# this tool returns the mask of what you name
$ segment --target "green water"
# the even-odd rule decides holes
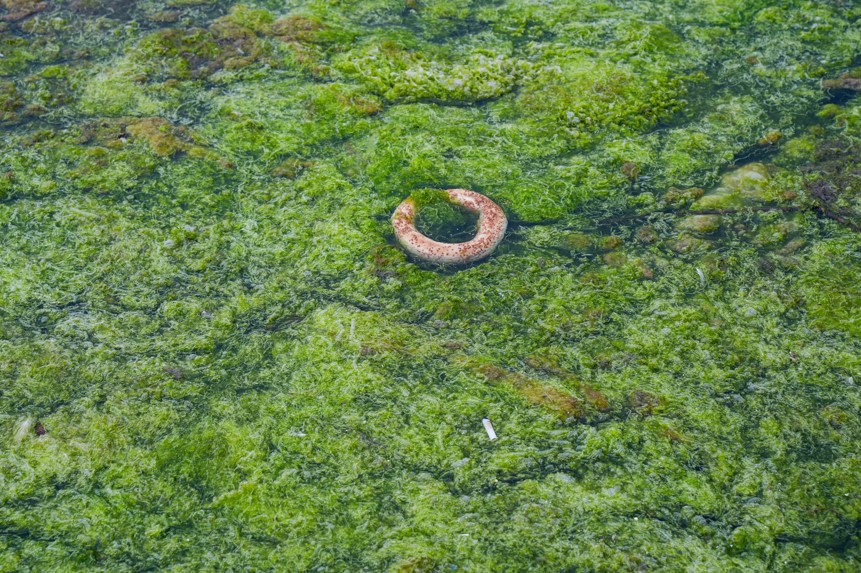
[[[0,572],[128,571],[451,572],[781,571],[852,572],[861,570],[861,178],[861,2],[660,1],[266,0],[238,3],[201,0],[0,0]],[[449,188],[473,189],[494,199],[509,216],[509,233],[489,260],[447,269],[409,259],[395,242],[389,217],[403,199]],[[437,239],[467,240],[476,221],[448,204],[427,201],[418,225]],[[489,441],[481,419],[491,419],[499,440]]]

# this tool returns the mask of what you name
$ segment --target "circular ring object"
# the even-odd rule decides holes
[[[443,264],[463,264],[477,261],[491,254],[501,241],[507,228],[507,218],[500,207],[484,195],[466,189],[448,189],[447,193],[451,202],[479,216],[477,235],[469,241],[460,243],[446,243],[435,241],[420,233],[415,226],[416,206],[412,198],[408,198],[399,205],[391,218],[397,240],[407,252],[416,257],[431,262]]]

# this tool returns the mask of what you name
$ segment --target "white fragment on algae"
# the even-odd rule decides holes
[[[495,432],[491,422],[488,418],[483,418],[482,422],[490,440],[496,440],[497,436]]]
[[[706,279],[704,273],[700,268],[696,268],[696,271],[699,276],[702,286],[705,286],[706,283]]]
[[[29,417],[19,422],[18,426],[15,432],[14,441],[17,443],[21,443],[28,435],[31,431],[33,426],[34,420]]]

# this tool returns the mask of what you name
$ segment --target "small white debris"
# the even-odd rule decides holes
[[[68,210],[74,213],[86,216],[95,217],[99,217],[96,214],[78,209],[73,207],[72,207]]]
[[[15,432],[14,441],[18,443],[22,442],[30,433],[34,423],[33,419],[29,417],[19,422],[18,426]]]
[[[696,268],[696,271],[699,276],[702,286],[705,286],[706,282],[706,279],[704,273],[700,268]]]
[[[482,422],[490,440],[496,440],[497,436],[490,420],[485,417]]]

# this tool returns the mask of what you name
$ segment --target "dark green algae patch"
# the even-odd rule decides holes
[[[855,2],[473,2],[462,0],[283,2],[2,0],[0,15],[0,571],[579,571],[857,571],[861,566],[861,233],[861,99],[851,87],[861,59],[861,7]],[[484,192],[510,216],[509,236],[489,260],[464,269],[417,266],[395,246],[388,217],[403,198],[453,186]],[[427,211],[429,226],[445,230],[445,208]],[[492,419],[500,440],[489,442],[481,418]]]

